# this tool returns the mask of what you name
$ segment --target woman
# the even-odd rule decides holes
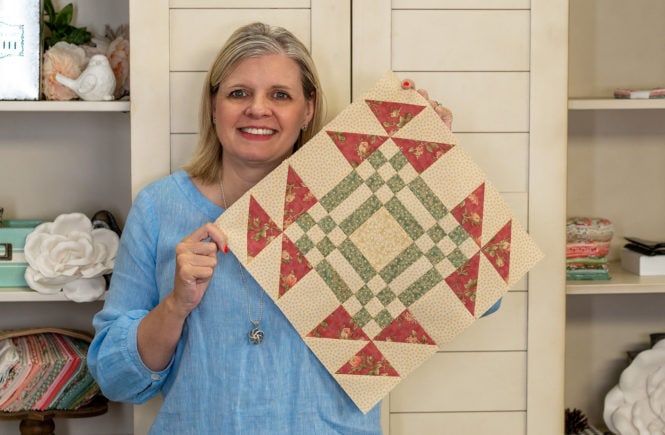
[[[305,47],[289,31],[256,23],[237,29],[222,49],[207,75],[201,103],[200,144],[185,171],[179,171],[148,186],[138,195],[127,219],[105,307],[93,318],[97,333],[88,353],[89,367],[106,395],[112,400],[140,403],[161,392],[165,399],[150,433],[202,434],[206,433],[289,434],[380,434],[379,406],[363,415],[327,372],[272,301],[228,250],[224,234],[211,223],[227,208],[317,132],[321,125],[322,93],[315,67]],[[449,121],[450,113],[439,107],[438,112]]]

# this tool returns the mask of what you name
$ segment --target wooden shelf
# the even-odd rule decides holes
[[[613,262],[609,264],[611,280],[605,281],[568,281],[566,287],[566,291],[568,295],[612,294],[659,293],[665,293],[665,275],[661,276],[641,276],[633,274],[622,269],[618,262]]]
[[[604,98],[569,98],[568,103],[568,110],[609,110],[654,109],[665,109],[665,99],[626,99]]]
[[[0,111],[7,111],[16,112],[20,111],[33,112],[130,112],[130,100],[119,100],[117,101],[96,101],[92,102],[88,101],[0,101]]]
[[[67,298],[66,298],[62,292],[55,294],[43,294],[28,288],[19,287],[17,288],[0,288],[0,302],[51,302],[55,301],[66,302],[74,302]],[[105,294],[104,294],[99,300],[105,300]]]

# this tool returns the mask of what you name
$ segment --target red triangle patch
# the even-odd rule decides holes
[[[437,344],[431,338],[409,310],[406,309],[378,335],[373,340],[380,341],[397,342],[413,344],[424,344],[433,345]]]
[[[425,108],[425,106],[383,101],[370,100],[366,100],[366,102],[386,132],[391,136],[407,124]]]
[[[369,341],[369,338],[362,329],[358,326],[344,307],[341,305],[306,336],[311,337],[349,340],[360,340]]]
[[[285,193],[284,215],[283,228],[285,229],[299,218],[305,212],[311,208],[318,201],[295,171],[289,165]]]
[[[350,164],[355,168],[366,159],[388,139],[387,137],[357,133],[339,132],[327,131],[327,133]]]
[[[476,242],[481,247],[481,241],[484,205],[484,192],[485,184],[483,183],[477,188],[466,198],[455,207],[451,212],[453,215],[466,231]]]
[[[250,201],[248,215],[247,244],[247,251],[249,259],[256,257],[269,243],[281,234],[281,231],[256,200],[254,196],[250,196]]]
[[[504,226],[482,249],[486,257],[505,281],[507,282],[509,278],[510,264],[510,253],[512,229],[512,221],[508,221]]]
[[[282,241],[282,248],[280,272],[279,287],[279,296],[282,296],[302,279],[308,273],[312,270],[312,266],[292,241],[284,233]]]
[[[443,143],[430,142],[408,139],[392,138],[394,142],[400,149],[404,155],[418,173],[422,173],[454,146]]]
[[[338,374],[361,375],[368,376],[400,376],[397,372],[386,359],[374,343],[370,342],[355,355],[336,372]]]
[[[476,293],[477,289],[480,257],[478,253],[468,261],[445,279],[445,281],[471,314],[474,315],[475,311]]]

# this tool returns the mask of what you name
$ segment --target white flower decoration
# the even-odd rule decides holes
[[[112,272],[119,243],[118,235],[114,231],[104,228],[93,228],[91,220],[82,213],[61,214],[52,222],[40,224],[27,236],[24,251],[28,266],[25,273],[26,282],[32,289],[45,294],[54,294],[62,290],[66,297],[77,302],[88,302],[98,299],[104,292],[107,286],[103,275]]]
[[[659,341],[650,349],[642,351],[622,373],[618,383],[607,395],[605,399],[603,418],[609,429],[614,433],[622,435],[648,435],[665,434],[665,339]]]

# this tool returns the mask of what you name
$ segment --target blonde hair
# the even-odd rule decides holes
[[[323,117],[323,93],[314,63],[306,47],[289,31],[281,27],[272,26],[262,23],[253,23],[239,28],[231,35],[218,54],[206,76],[201,99],[199,119],[199,138],[197,147],[191,160],[185,167],[190,176],[200,178],[203,182],[210,183],[216,181],[221,169],[222,147],[219,141],[212,118],[212,102],[221,84],[241,61],[247,58],[284,53],[298,64],[305,98],[314,100],[314,110],[312,120],[302,132],[294,145],[294,151],[304,144],[320,130]]]

